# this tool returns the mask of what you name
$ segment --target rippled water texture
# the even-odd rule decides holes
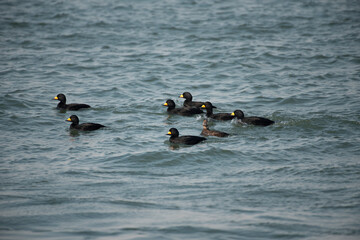
[[[360,83],[360,5],[358,1],[231,0],[97,1],[93,0],[53,1],[36,0],[28,1],[0,1],[0,132],[0,239],[274,239],[360,239]],[[200,135],[204,116],[169,116],[163,103],[171,97],[179,107],[184,102],[178,96],[188,90],[197,101],[211,101],[216,107],[216,112],[231,112],[239,108],[248,116],[254,115],[272,119],[276,124],[266,127],[258,127],[230,122],[210,121],[210,128],[231,133],[228,138],[208,137],[207,141],[191,147],[171,145],[166,134],[171,127],[177,128],[181,135]],[[72,114],[77,114],[81,122],[100,123],[108,127],[92,132],[72,132],[65,120]],[[54,98],[58,93],[65,93],[69,103],[87,103],[93,108],[74,112],[57,110]]]

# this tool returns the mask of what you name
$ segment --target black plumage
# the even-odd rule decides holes
[[[177,129],[176,128],[172,128],[168,131],[167,135],[170,135],[170,137],[169,141],[172,143],[179,144],[194,145],[203,141],[207,139],[206,138],[197,136],[186,135],[184,136],[179,136],[179,133]]]
[[[185,98],[185,100],[183,104],[183,106],[188,107],[195,107],[200,108],[204,103],[205,102],[192,101],[192,97],[191,93],[187,92],[185,92],[178,97],[183,98]]]
[[[184,116],[191,116],[196,114],[200,114],[204,112],[200,109],[195,107],[191,107],[175,108],[176,106],[174,101],[170,99],[168,99],[164,104],[164,106],[167,106],[167,112],[172,114],[176,114]]]
[[[204,102],[206,103],[202,105],[201,108],[205,108],[207,112],[206,115],[208,118],[212,118],[216,120],[231,120],[235,117],[228,113],[221,113],[213,114],[213,108],[217,108],[214,106],[213,106],[211,102]]]
[[[261,126],[267,126],[275,123],[271,120],[266,118],[260,117],[255,116],[245,117],[243,111],[239,110],[235,110],[232,114],[232,116],[233,116],[240,120],[240,122],[248,124],[256,125]]]
[[[70,129],[73,129],[85,131],[90,131],[97,130],[97,129],[105,127],[104,125],[96,123],[85,123],[79,124],[79,119],[76,115],[72,115],[65,121],[69,121],[73,123],[70,125]]]
[[[210,130],[208,127],[208,121],[205,119],[203,122],[203,129],[201,133],[201,135],[208,136],[210,136],[225,137],[229,136],[229,134],[224,132],[214,130]]]
[[[55,98],[54,96],[54,100],[58,100],[60,101],[57,106],[58,109],[73,110],[78,110],[84,108],[90,108],[90,106],[86,104],[80,104],[74,103],[70,104],[66,104],[66,99],[65,95],[60,93]]]

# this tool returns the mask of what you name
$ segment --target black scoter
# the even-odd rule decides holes
[[[185,100],[183,104],[183,106],[196,107],[200,108],[204,103],[205,102],[192,101],[192,96],[190,92],[185,92],[178,97],[183,98],[185,98]]]
[[[79,124],[79,119],[76,115],[72,115],[65,121],[69,121],[73,123],[70,125],[70,129],[73,129],[85,131],[90,131],[97,130],[97,129],[105,127],[104,125],[96,123],[85,123]]]
[[[90,106],[86,104],[80,104],[74,103],[70,104],[66,104],[66,99],[65,95],[60,93],[55,98],[54,96],[54,100],[58,100],[60,101],[57,106],[58,109],[73,110],[78,110],[84,108],[90,108]]]
[[[181,136],[179,138],[179,133],[177,129],[176,128],[172,128],[168,131],[167,135],[170,135],[170,139],[168,140],[172,143],[179,144],[193,145],[201,142],[205,140],[206,140],[206,138],[197,136],[193,136],[189,135]]]
[[[168,107],[167,110],[168,113],[176,114],[184,116],[191,116],[196,114],[200,114],[204,112],[200,109],[195,107],[191,107],[175,108],[176,106],[174,101],[170,99],[168,99],[163,105]]]
[[[253,116],[247,117],[245,117],[243,111],[239,110],[235,110],[231,115],[236,117],[236,118],[240,120],[240,122],[248,124],[263,126],[267,126],[275,123],[271,120],[266,118]]]
[[[221,113],[213,114],[213,108],[217,108],[214,106],[213,106],[211,102],[204,102],[206,103],[202,105],[201,108],[205,108],[207,112],[206,115],[208,118],[212,118],[216,120],[231,120],[235,117],[228,113]]]
[[[201,133],[201,135],[208,136],[210,136],[225,137],[229,136],[229,134],[224,132],[213,130],[209,130],[208,125],[208,121],[205,119],[203,122],[203,129]]]

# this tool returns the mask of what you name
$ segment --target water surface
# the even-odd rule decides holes
[[[358,239],[360,235],[360,146],[360,85],[360,4],[356,1],[249,1],[245,0],[217,1],[186,0],[146,1],[2,1],[0,11],[0,84],[1,151],[0,156],[0,239]],[[210,128],[231,133],[229,138],[208,137],[206,142],[191,147],[170,145],[166,134],[171,127],[176,127],[182,135],[200,135],[204,116],[185,117],[168,115],[162,104],[171,97],[180,108],[184,100],[177,97],[185,91],[190,91],[196,101],[210,101],[217,107],[216,112],[231,112],[239,108],[247,114],[270,118],[277,123],[268,127],[257,127],[228,122],[211,121]],[[70,132],[66,119],[73,114],[79,115],[80,122],[94,122],[106,125],[106,129],[85,133]],[[69,102],[87,103],[93,108],[76,112],[57,111],[53,97],[59,93],[65,93]]]

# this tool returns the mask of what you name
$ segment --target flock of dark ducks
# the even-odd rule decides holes
[[[211,102],[202,102],[192,101],[192,96],[189,92],[185,92],[178,97],[186,99],[185,100],[182,107],[177,109],[174,100],[168,99],[164,104],[167,108],[167,112],[170,114],[175,114],[183,116],[191,116],[204,113],[202,109],[206,109],[206,118],[203,122],[203,129],[200,135],[207,136],[226,137],[230,134],[223,132],[209,129],[208,124],[208,119],[224,121],[236,119],[240,123],[261,126],[267,126],[272,124],[275,122],[266,118],[253,116],[245,117],[244,113],[240,110],[236,110],[231,113],[213,113],[213,109],[216,108]],[[203,137],[187,135],[185,136],[179,136],[179,131],[175,128],[171,128],[166,135],[170,135],[170,143],[192,145],[205,141],[207,139]],[[93,131],[105,127],[104,125],[96,123],[85,123],[79,124],[79,118],[75,115],[71,115],[66,121],[71,122],[70,129],[85,131]],[[70,104],[66,104],[66,99],[65,95],[60,93],[54,99],[60,101],[57,106],[58,109],[68,110],[72,110],[76,111],[85,108],[90,108],[90,106],[86,104],[80,104],[74,103]]]

